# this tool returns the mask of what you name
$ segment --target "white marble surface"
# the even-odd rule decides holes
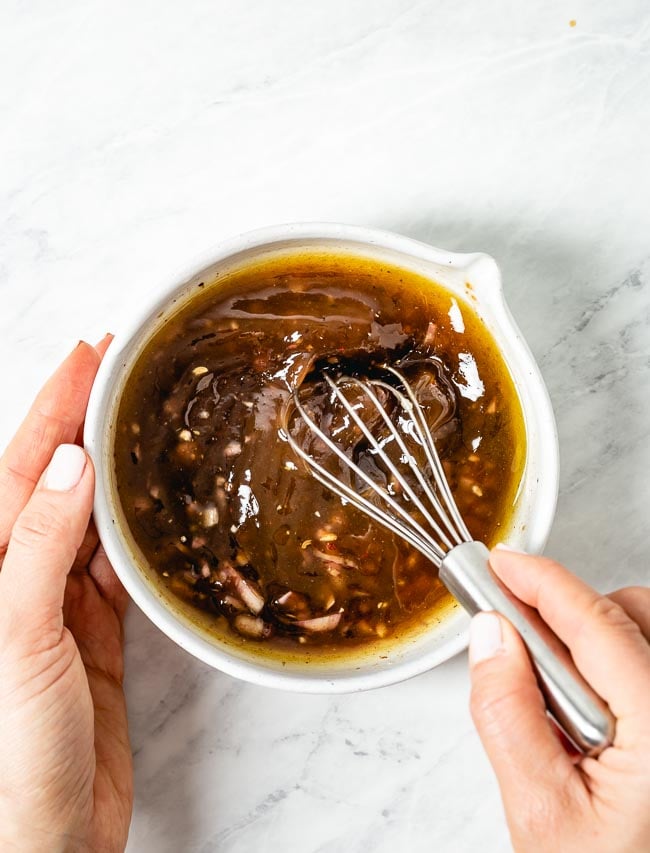
[[[561,499],[549,549],[602,589],[647,579],[650,357],[650,8],[645,0],[548,2],[367,0],[202,2],[5,1],[0,6],[0,346],[1,380],[0,443],[4,444],[38,385],[79,336],[96,340],[174,268],[223,237],[263,224],[293,220],[336,220],[387,227],[450,249],[488,251],[500,261],[511,306],[540,363],[557,412],[563,465]],[[136,802],[129,851],[247,853],[358,853],[498,851],[509,849],[497,790],[468,716],[466,663],[461,657],[412,682],[369,694],[334,698],[293,696],[254,688],[209,670],[179,650],[133,608],[127,620],[128,695],[136,771]]]

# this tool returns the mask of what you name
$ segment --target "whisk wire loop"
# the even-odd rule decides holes
[[[424,450],[436,486],[440,489],[440,474],[442,470],[432,437],[426,421],[419,408],[412,399],[404,395],[393,386],[380,380],[370,380],[369,385],[383,388],[395,398],[406,415],[410,426],[409,434]],[[453,542],[449,540],[434,521],[428,518],[448,549],[450,549],[465,540],[447,513],[447,499],[443,496],[444,503],[442,503],[429,479],[424,474],[414,457],[408,451],[409,466],[416,476],[437,517],[444,526]],[[405,446],[399,432],[382,407],[381,412],[389,429],[393,432],[401,447]],[[420,421],[415,415],[421,415]]]
[[[293,450],[307,465],[314,477],[325,486],[370,516],[377,522],[408,541],[438,566],[446,553],[424,528],[410,516],[408,512],[396,502],[392,496],[367,474],[355,465],[347,455],[321,430],[302,405],[294,392],[294,404],[298,413],[309,428],[332,452],[357,474],[360,478],[400,516],[401,521],[375,506],[372,502],[342,482],[338,478],[319,463],[296,442],[289,429],[285,430],[287,440]]]
[[[383,463],[399,484],[403,492],[418,509],[440,538],[448,550],[454,546],[434,518],[389,457],[380,443],[357,413],[342,391],[340,385],[325,375],[325,379],[333,394],[348,413]],[[427,497],[435,503],[435,495],[431,495],[431,489],[415,459],[370,386],[353,377],[345,377],[345,384],[352,384],[364,393],[384,421],[390,432],[391,437],[396,441],[410,470],[414,473]],[[374,490],[383,497],[383,490]],[[410,514],[406,513],[406,517],[412,520]]]
[[[435,445],[433,437],[413,389],[402,374],[392,366],[387,366],[386,370],[398,379],[412,404],[412,414],[415,422],[419,427],[419,433],[424,438],[423,447],[439,493],[456,526],[456,530],[460,532],[458,543],[462,541],[471,541],[472,537],[458,509],[453,497],[438,454]]]
[[[340,376],[335,380],[325,374],[324,379],[332,395],[332,400],[342,407],[400,490],[402,501],[413,506],[403,506],[391,491],[354,461],[351,453],[347,452],[320,427],[302,403],[297,390],[292,391],[294,410],[310,432],[382,501],[384,508],[378,506],[319,462],[300,445],[292,433],[286,412],[284,436],[296,455],[302,459],[316,480],[378,523],[408,542],[438,566],[449,551],[462,542],[471,541],[471,537],[459,513],[447,482],[430,429],[413,390],[402,373],[391,366],[385,370],[397,379],[400,387],[379,379],[362,380],[348,376]],[[353,403],[344,392],[345,387],[357,389],[379,415],[385,429],[381,436],[375,435],[358,412],[364,403]],[[402,433],[375,392],[380,388],[390,394],[400,408]],[[431,479],[404,440],[407,434],[423,449],[431,474]],[[404,470],[400,470],[385,449],[393,441],[399,450]],[[407,467],[422,490],[422,496],[417,493],[412,482],[404,475]],[[413,516],[413,507],[417,508],[427,526],[423,526]]]

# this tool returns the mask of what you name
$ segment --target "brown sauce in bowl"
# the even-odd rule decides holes
[[[115,479],[126,523],[150,570],[183,607],[202,613],[201,624],[216,636],[270,651],[333,652],[390,641],[410,631],[450,604],[450,597],[438,579],[435,567],[417,552],[316,483],[278,434],[294,386],[316,407],[327,400],[322,386],[322,370],[366,376],[382,364],[396,364],[408,375],[432,430],[454,497],[473,537],[489,544],[497,540],[511,515],[525,460],[525,432],[520,404],[511,378],[491,336],[470,305],[427,278],[377,260],[321,251],[297,255],[282,254],[201,283],[192,298],[151,337],[130,371],[119,406],[115,444]]]

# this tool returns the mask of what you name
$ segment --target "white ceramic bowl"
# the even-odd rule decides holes
[[[148,339],[179,306],[200,280],[210,280],[215,274],[273,253],[328,248],[386,261],[436,280],[453,294],[470,301],[489,328],[511,372],[522,405],[527,437],[526,467],[512,522],[506,538],[511,545],[533,552],[543,549],[550,530],[556,505],[559,470],[557,436],[551,404],[539,371],[504,301],[498,266],[489,255],[450,253],[393,233],[352,226],[312,223],[275,226],[242,235],[221,244],[164,284],[155,303],[131,312],[129,324],[117,334],[101,366],[89,402],[85,430],[85,445],[96,467],[95,518],[100,537],[115,570],[132,598],[157,626],[184,649],[219,670],[254,683],[305,692],[348,692],[391,684],[426,671],[467,647],[468,616],[457,607],[416,637],[374,654],[367,653],[342,661],[301,663],[264,658],[215,639],[170,607],[167,599],[145,576],[137,550],[125,524],[116,491],[112,461],[115,420],[120,394],[129,370]]]

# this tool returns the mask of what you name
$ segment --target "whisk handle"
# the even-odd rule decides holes
[[[541,690],[544,694],[548,711],[572,742],[586,755],[595,756],[612,743],[615,729],[615,720],[607,705],[585,681],[575,667],[567,649],[543,621],[535,610],[517,599],[499,580],[488,565],[489,550],[481,543],[473,541],[456,546],[445,556],[440,569],[440,579],[467,611],[472,615],[480,611],[495,611],[506,617],[520,634],[528,650],[536,670]]]

